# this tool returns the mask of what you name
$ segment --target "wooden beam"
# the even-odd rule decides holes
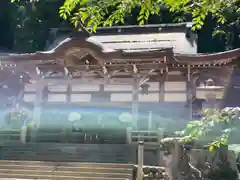
[[[156,69],[152,69],[150,70],[149,71],[149,72],[139,80],[139,84],[140,86],[146,82],[150,80],[151,74],[156,71]]]
[[[83,76],[75,79],[68,78],[62,79],[43,79],[43,81],[45,84],[56,85],[64,85],[71,84],[69,85],[80,84],[105,84],[107,79],[100,76]],[[117,76],[114,76],[114,78],[108,78],[108,83],[111,84],[131,84],[134,82],[133,77],[132,75],[121,75]],[[175,75],[169,75],[167,80],[170,81],[186,81],[186,77],[185,76]],[[156,75],[152,75],[142,78],[141,81],[146,81],[144,80],[148,79],[148,82],[158,82],[159,80],[159,76],[157,73]],[[38,78],[35,79],[33,77],[32,82],[36,82]]]
[[[44,80],[43,82],[40,78],[37,83],[36,94],[36,98],[34,104],[34,106],[32,116],[34,117],[32,117],[35,122],[36,126],[39,127],[41,119],[41,105],[43,101],[43,93],[44,85],[45,87]]]
[[[139,123],[139,78],[135,75],[133,79],[133,84],[132,82],[133,87],[132,96],[132,115],[134,120],[133,121],[134,124],[132,124],[133,128],[134,128],[138,129]]]
[[[84,78],[80,79],[42,79],[43,83],[46,85],[67,85],[86,84],[105,84],[106,80],[107,79],[101,78]],[[112,84],[131,84],[133,83],[133,79],[127,78],[111,78],[113,79],[109,79],[109,83]]]
[[[135,63],[133,66],[133,73],[136,74],[138,73],[138,69]]]
[[[61,103],[57,102],[44,102],[42,103],[43,107],[45,105],[53,105],[58,104],[56,105],[62,104],[66,104],[70,106],[72,105],[73,106],[81,107],[85,108],[84,107],[88,108],[88,107],[92,108],[93,107],[106,108],[110,109],[108,108],[119,108],[128,109],[130,110],[132,108],[131,103],[121,102],[113,102],[109,103],[103,102],[59,102]]]

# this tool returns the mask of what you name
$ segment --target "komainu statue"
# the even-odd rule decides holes
[[[193,144],[184,142],[179,138],[166,138],[162,140],[161,145],[162,150],[164,150],[164,156],[166,169],[167,173],[171,180],[231,180],[240,180],[239,176],[239,172],[237,168],[236,162],[236,158],[233,152],[228,150],[228,147],[222,147],[217,149],[212,152],[209,151],[209,149],[193,149]]]
[[[179,138],[164,138],[161,142],[161,147],[164,151],[164,155],[166,170],[170,179],[171,180],[202,180],[202,174],[200,170],[199,170],[191,164],[190,160],[189,155],[190,146]]]
[[[191,158],[193,163],[197,168],[201,170],[203,177],[204,180],[230,180],[228,179],[234,180],[238,180],[239,178],[238,177],[239,173],[237,168],[236,157],[234,153],[232,151],[228,150],[228,146],[223,146],[223,147],[215,149],[213,152],[209,152],[209,148],[205,149],[193,149],[191,152]]]

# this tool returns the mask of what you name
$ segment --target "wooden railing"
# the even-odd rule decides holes
[[[1,144],[5,143],[14,142],[19,142],[20,138],[20,130],[4,129],[5,130],[0,130],[0,142]]]
[[[48,142],[66,143],[87,144],[126,144],[126,133],[123,128],[123,130],[116,131],[107,129],[105,131],[104,129],[88,130],[87,129],[80,131],[77,132],[69,130],[59,130],[53,129],[55,130],[43,129],[30,129],[23,126],[21,129],[20,138],[20,139],[22,143],[26,143],[26,138],[31,142],[47,143]]]
[[[163,133],[162,129],[159,128],[158,130],[134,130],[130,127],[128,127],[126,131],[126,143],[129,144],[138,144],[139,141],[143,141],[145,145],[148,145],[159,146],[160,142],[163,137]],[[82,134],[82,140],[84,143],[87,139],[91,139],[90,140],[93,138],[98,139],[98,134],[84,134],[84,132],[82,132],[83,136]],[[26,141],[26,134],[27,129],[24,125],[21,129],[20,135],[20,139],[22,143],[25,143]],[[54,133],[41,133],[40,136],[50,137],[54,135]],[[64,136],[64,132],[60,133],[58,133],[59,138],[61,138]],[[74,134],[78,135],[81,134],[82,133],[77,132],[78,133],[71,132],[72,136],[74,136]],[[62,139],[63,141],[65,140],[63,139]]]
[[[130,128],[129,126],[127,129],[127,143],[130,144],[138,144],[139,141],[143,141],[145,145],[159,145],[161,140],[163,137],[163,133],[162,129],[158,128],[160,129],[153,131],[155,130],[132,130],[131,126]]]

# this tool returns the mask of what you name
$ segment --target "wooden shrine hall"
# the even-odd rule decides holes
[[[23,54],[0,54],[1,66],[1,96],[6,97],[15,96],[15,102],[33,105],[33,118],[37,125],[41,124],[41,111],[48,108],[55,103],[60,107],[59,114],[64,109],[63,105],[68,105],[77,112],[76,108],[84,108],[113,109],[124,114],[132,114],[130,124],[134,128],[153,129],[164,121],[182,120],[187,121],[198,115],[204,107],[220,107],[224,105],[222,100],[225,96],[232,72],[240,57],[240,48],[224,52],[211,54],[197,54],[197,36],[191,30],[189,24],[172,24],[163,25],[99,28],[96,33],[88,36],[81,32],[55,37],[48,50],[39,52]],[[151,114],[152,121],[148,120]]]

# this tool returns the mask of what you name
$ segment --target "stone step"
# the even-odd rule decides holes
[[[15,145],[10,146],[5,146],[0,149],[1,153],[1,159],[8,160],[20,160],[47,161],[51,161],[58,162],[56,161],[86,162],[112,163],[135,163],[136,154],[135,147],[126,145],[122,145],[116,144],[117,145],[101,144],[97,145],[89,144],[61,144],[63,145],[55,144],[48,144],[29,144],[17,146]]]
[[[126,180],[129,178],[122,178],[104,177],[88,177],[80,176],[82,177],[70,176],[66,176],[50,175],[46,175],[32,174],[34,175],[28,174],[19,174],[15,173],[10,174],[6,173],[0,173],[0,177],[3,179],[4,178],[8,178],[25,179],[41,179],[61,180],[93,180]],[[130,180],[130,178],[128,179]]]
[[[26,144],[15,144],[4,146],[3,144],[3,148],[5,149],[16,150],[42,150],[40,151],[47,150],[66,149],[84,150],[99,151],[103,151],[103,150],[111,152],[114,150],[115,151],[127,150],[125,149],[131,147],[131,145],[121,144],[80,144],[70,144],[64,143],[66,144],[54,143],[28,143]],[[109,149],[110,146],[113,149]]]
[[[48,166],[53,166],[51,167],[57,166],[73,168],[105,168],[112,168],[131,169],[133,165],[131,164],[126,164],[108,163],[88,163],[76,162],[78,163],[70,162],[55,162],[37,161],[16,161],[4,160],[0,160],[0,166],[11,166],[15,165],[28,166],[43,166],[41,167]]]
[[[84,166],[86,167],[81,167],[56,166],[52,166],[48,165],[44,166],[38,165],[34,165],[28,166],[30,165],[24,165],[24,169],[29,170],[34,170],[39,169],[43,171],[66,171],[77,172],[77,171],[89,173],[99,173],[97,172],[106,173],[116,173],[131,174],[132,172],[132,168],[113,168],[99,167],[95,167],[91,168]],[[2,170],[6,170],[11,169],[16,170],[23,169],[23,165],[0,165],[0,169]]]
[[[54,170],[56,171],[37,169],[33,170],[25,169],[0,169],[0,174],[11,174],[34,175],[38,174],[36,175],[52,176],[65,176],[84,177],[92,177],[113,178],[130,178],[133,176],[130,174],[121,173],[109,172],[93,172],[75,171],[64,171]]]
[[[129,163],[129,160],[126,158],[107,157],[97,157],[93,156],[87,157],[77,157],[59,156],[61,155],[57,156],[57,155],[53,157],[49,155],[50,156],[38,155],[36,156],[38,157],[30,156],[17,156],[13,157],[9,155],[10,156],[4,156],[4,159],[9,160],[24,160],[22,161],[31,160],[40,161],[40,160],[44,161],[48,161],[59,162],[59,161],[66,162],[91,162],[108,163],[113,163],[111,162],[120,163]],[[132,160],[131,162],[133,162]]]
[[[42,151],[26,150],[20,150],[14,149],[16,150],[9,150],[8,153],[14,154],[18,155],[17,154],[21,153],[25,154],[29,153],[42,154],[49,154],[54,155],[56,153],[60,154],[60,153],[64,154],[64,153],[68,155],[72,155],[83,156],[89,154],[100,154],[105,155],[103,154],[110,155],[116,155],[123,156],[121,155],[126,155],[130,152],[124,151],[109,152],[105,151],[106,152],[98,151],[81,151],[82,154],[81,154],[77,152],[74,154],[73,154],[66,152],[61,152],[58,150],[51,150],[48,152]],[[105,153],[107,152],[108,154]]]
[[[19,144],[5,145],[0,149],[1,159],[8,160],[23,160],[28,161],[26,160],[41,161],[52,161],[56,162],[60,161],[65,162],[69,161],[72,162],[88,162],[111,163],[135,163],[136,159],[136,147],[131,145],[113,144],[64,144],[52,143],[54,144],[48,143],[32,143],[30,144],[25,144],[23,145]]]
[[[58,162],[54,162],[32,161],[12,161],[0,160],[0,178],[7,178],[30,179],[44,179],[63,180],[67,179],[74,180],[123,180],[132,179],[133,165],[129,164],[100,163],[80,163]]]

